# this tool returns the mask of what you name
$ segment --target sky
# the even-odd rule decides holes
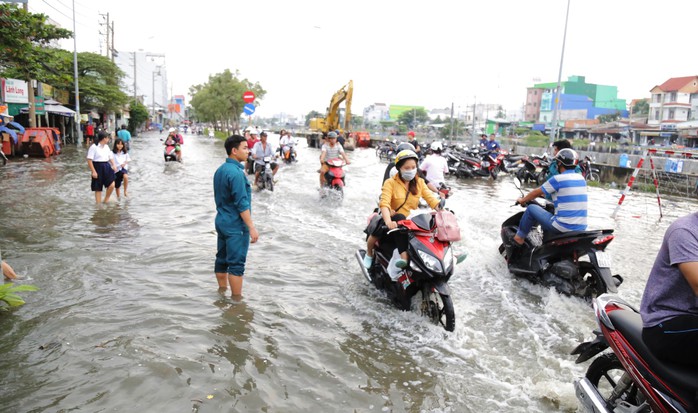
[[[258,82],[267,91],[255,114],[266,118],[279,113],[304,115],[311,110],[325,111],[333,94],[350,80],[354,82],[352,113],[359,114],[370,104],[422,105],[428,109],[450,107],[453,101],[457,113],[476,103],[500,104],[508,111],[520,111],[526,99],[526,88],[538,82],[556,82],[560,65],[567,0],[430,0],[355,0],[343,2],[320,0],[246,0],[179,2],[159,0],[75,0],[77,50],[100,52],[100,15],[108,12],[114,24],[115,48],[121,52],[140,50],[166,54],[167,76],[174,94],[187,94],[190,86],[206,82],[208,76],[228,69],[239,70],[241,77]],[[665,0],[659,3],[631,0],[571,0],[562,73],[563,80],[572,75],[585,76],[588,83],[618,86],[619,99],[649,98],[650,89],[672,77],[698,75],[698,59],[695,55],[695,17],[698,13],[698,0]],[[29,11],[46,14],[62,26],[72,30],[72,0],[29,0]],[[61,44],[72,51],[72,39]]]

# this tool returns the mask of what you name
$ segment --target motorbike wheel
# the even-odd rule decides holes
[[[589,172],[587,176],[587,180],[590,181],[598,182],[600,179],[598,174],[594,172]]]
[[[498,169],[496,168],[495,168],[490,171],[490,175],[494,181],[495,179],[496,181],[498,173]]]
[[[453,303],[451,297],[449,296],[439,294],[436,290],[428,291],[424,297],[423,295],[422,312],[425,315],[435,324],[443,326],[446,331],[455,331],[455,313]],[[425,294],[424,289],[422,294]]]
[[[624,401],[635,406],[639,405],[638,400],[639,390],[633,383],[622,391],[617,399],[611,401],[609,398],[622,378],[627,373],[618,358],[614,353],[606,353],[596,358],[589,367],[586,374],[586,378],[590,381],[592,385],[598,389],[600,394],[609,405],[616,406],[619,401]]]
[[[606,293],[606,287],[596,269],[589,263],[583,262],[579,264],[579,276],[580,285],[576,286],[576,295],[583,298],[592,299]],[[587,273],[589,277],[586,277]]]
[[[536,175],[535,179],[537,186],[540,186],[547,181],[546,180],[547,171],[543,170]]]
[[[267,176],[265,179],[265,186],[267,190],[273,191],[274,189],[273,177],[271,176]]]

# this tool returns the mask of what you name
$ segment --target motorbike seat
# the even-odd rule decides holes
[[[622,310],[617,310],[608,313],[609,318],[618,331],[620,332],[632,347],[649,366],[652,370],[662,378],[675,384],[683,388],[694,390],[698,389],[698,370],[673,363],[660,360],[651,352],[642,339],[642,322],[640,314],[635,312]]]
[[[565,238],[582,237],[586,237],[599,236],[605,234],[609,234],[613,232],[613,230],[588,230],[584,231],[572,231],[563,233],[555,234],[548,232],[544,232],[543,242],[545,243]]]

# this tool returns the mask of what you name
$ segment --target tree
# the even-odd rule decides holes
[[[422,108],[414,108],[414,109],[403,111],[398,117],[398,123],[407,126],[414,127],[418,124],[423,124],[428,122],[429,118],[427,112]]]
[[[132,100],[130,104],[130,115],[128,127],[129,131],[133,134],[139,126],[141,126],[149,117],[149,113],[147,108],[140,102],[136,100]]]
[[[350,124],[351,124],[352,129],[360,128],[364,126],[364,120],[363,116],[352,116]]]
[[[613,122],[619,119],[620,119],[620,112],[616,111],[615,113],[611,113],[602,115],[599,115],[597,119],[598,119],[601,124]]]
[[[72,32],[46,23],[47,16],[42,14],[32,14],[13,4],[0,3],[0,54],[0,77],[23,79],[29,83],[30,115],[30,125],[34,123],[33,89],[31,80],[35,79],[45,83],[51,75],[54,49],[49,45],[52,41],[71,37]]]
[[[239,71],[232,72],[227,68],[224,72],[209,76],[209,80],[204,84],[190,87],[190,92],[192,96],[191,105],[197,114],[199,120],[216,124],[220,122],[228,129],[238,130],[241,117],[245,103],[242,97],[245,91],[252,91],[256,97],[255,105],[258,106],[261,99],[265,96],[266,92],[257,82],[254,83],[247,79],[240,79]]]
[[[506,117],[502,106],[500,104],[497,109],[497,114],[495,115],[495,119],[505,119]]]
[[[631,112],[634,114],[641,115],[647,115],[649,112],[649,104],[647,100],[639,100],[641,101],[637,101],[635,105],[631,108]]]
[[[324,115],[318,111],[312,110],[306,115],[305,120],[305,126],[309,126],[310,124],[310,120],[314,118],[317,118],[325,116]]]
[[[460,136],[464,133],[465,129],[465,124],[461,121],[457,119],[453,119],[453,132],[454,130],[453,136],[456,138]],[[446,121],[444,127],[440,129],[440,135],[442,139],[451,139],[451,121]]]

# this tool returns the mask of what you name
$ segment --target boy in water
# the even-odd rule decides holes
[[[225,140],[225,148],[228,156],[225,163],[218,168],[214,175],[214,195],[217,213],[215,220],[215,225],[218,236],[217,251],[214,269],[219,287],[219,291],[225,292],[229,283],[233,299],[240,299],[242,295],[242,287],[247,253],[250,242],[255,243],[259,236],[251,217],[251,187],[244,171],[244,163],[248,159],[249,149],[244,136],[234,135]]]

